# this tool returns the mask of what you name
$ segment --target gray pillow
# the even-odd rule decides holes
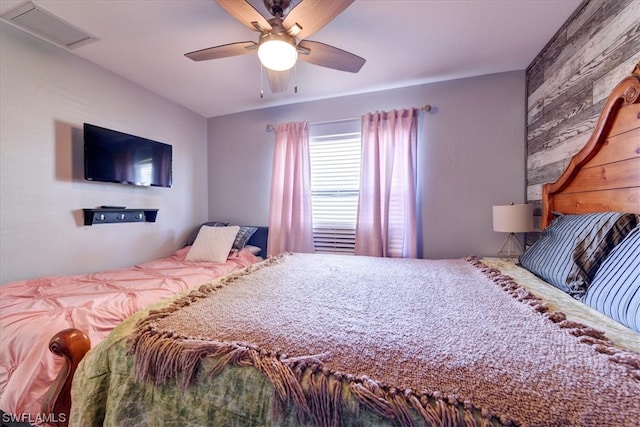
[[[577,215],[566,215],[558,216],[542,233],[540,237],[519,259],[522,266],[551,284],[579,299],[583,297],[589,284],[593,279],[600,265],[616,245],[636,226],[638,219],[637,215],[613,212]]]

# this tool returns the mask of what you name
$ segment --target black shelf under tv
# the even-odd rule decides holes
[[[109,224],[116,223],[139,222],[156,222],[158,209],[125,209],[103,208],[83,208],[84,220],[84,226],[90,226],[96,224]]]

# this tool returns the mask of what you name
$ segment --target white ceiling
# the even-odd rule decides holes
[[[196,63],[182,56],[187,52],[222,44],[248,40],[257,41],[258,34],[237,21],[211,0],[34,0],[35,3],[58,17],[96,37],[99,41],[76,48],[72,52],[206,117],[305,101],[507,71],[525,69],[583,0],[357,0],[335,19],[309,38],[347,50],[368,60],[356,75],[299,62],[297,66],[298,93],[293,93],[293,83],[287,93],[271,94],[265,77],[265,96],[260,98],[261,68],[255,54]],[[0,0],[0,15],[27,2],[23,0]],[[271,18],[260,0],[249,0],[257,10]]]

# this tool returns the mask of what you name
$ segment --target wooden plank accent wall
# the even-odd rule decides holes
[[[585,0],[530,65],[527,70],[527,200],[534,205],[534,212],[538,225],[541,212],[541,196],[543,183],[556,181],[568,164],[571,157],[584,146],[591,134],[608,95],[618,82],[631,73],[640,60],[640,0]],[[538,237],[533,233],[528,242]]]

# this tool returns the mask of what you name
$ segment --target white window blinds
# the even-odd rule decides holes
[[[360,132],[351,132],[335,134],[322,134],[313,131],[310,137],[311,193],[314,244],[316,253],[332,253],[353,254],[354,250],[360,176],[361,144]]]

